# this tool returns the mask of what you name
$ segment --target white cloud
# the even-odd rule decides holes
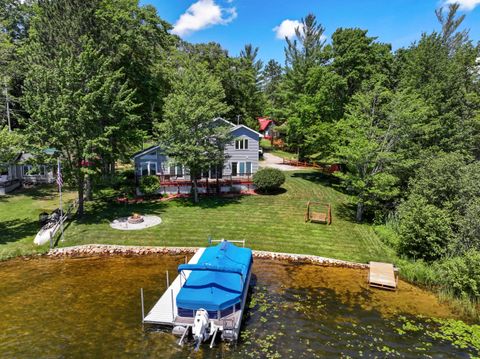
[[[299,27],[302,34],[303,30],[303,26],[301,22],[297,20],[291,20],[287,19],[283,21],[282,22],[282,23],[274,28],[273,29],[274,32],[275,31],[277,39],[285,39],[285,37],[291,39],[296,36],[295,30]],[[327,38],[323,33],[320,38],[321,42],[327,40]]]
[[[457,3],[460,5],[460,9],[465,11],[469,11],[473,10],[476,6],[480,4],[480,0],[445,0],[444,3],[445,4],[450,4]]]
[[[220,24],[224,25],[234,20],[237,16],[236,7],[227,8],[223,8],[216,4],[214,0],[199,0],[191,5],[184,14],[182,14],[175,24],[172,33],[180,36],[184,36],[194,32],[211,26]]]
[[[297,20],[284,19],[280,25],[273,28],[273,32],[274,30],[276,34],[276,37],[280,39],[284,39],[285,37],[289,38],[293,38],[295,35],[295,29],[302,26],[301,22]]]

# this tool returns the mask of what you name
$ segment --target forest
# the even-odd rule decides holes
[[[340,189],[352,196],[353,220],[381,225],[383,238],[401,256],[426,269],[419,281],[441,284],[456,296],[477,301],[480,293],[480,45],[470,39],[468,30],[460,30],[464,16],[457,5],[437,9],[438,30],[423,35],[407,47],[394,50],[364,28],[337,28],[329,39],[324,38],[325,29],[314,15],[306,13],[294,39],[285,39],[285,60],[283,64],[273,59],[265,63],[258,59],[259,49],[248,43],[239,54],[230,54],[217,43],[191,44],[170,33],[171,27],[151,5],[141,6],[137,0],[25,0],[0,0],[0,74],[1,82],[0,163],[9,163],[21,149],[32,151],[42,160],[41,149],[54,148],[61,152],[66,180],[78,189],[79,197],[89,197],[97,180],[114,176],[116,162],[125,161],[144,144],[182,134],[178,149],[195,152],[196,144],[190,140],[193,127],[218,115],[256,129],[258,116],[275,119],[284,150],[297,154],[299,159],[327,164],[341,163],[343,171],[335,173]],[[81,164],[93,159],[95,166],[86,167]]]

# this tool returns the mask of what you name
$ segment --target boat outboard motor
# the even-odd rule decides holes
[[[210,336],[208,331],[209,321],[209,317],[208,312],[204,309],[198,309],[196,313],[192,330],[192,332],[195,342],[195,350],[197,350],[202,342],[207,340]]]

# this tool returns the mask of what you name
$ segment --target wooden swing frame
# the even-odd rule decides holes
[[[330,225],[332,221],[331,210],[331,205],[328,203],[318,202],[312,201],[308,201],[306,210],[305,215],[305,222],[318,223]],[[311,207],[313,205],[326,206],[326,212],[317,212],[312,210]]]

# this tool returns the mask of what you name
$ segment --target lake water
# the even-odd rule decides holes
[[[144,287],[146,312],[150,309],[166,288],[166,270],[173,278],[177,265],[184,262],[184,256],[156,256],[132,257],[112,256],[69,259],[18,259],[0,263],[0,358],[272,358],[371,357],[466,357],[479,354],[472,346],[456,342],[442,334],[442,322],[431,318],[456,318],[455,314],[431,294],[403,282],[399,282],[399,290],[395,292],[369,289],[366,284],[366,270],[321,267],[313,265],[296,265],[283,262],[255,260],[248,310],[244,320],[241,339],[236,346],[219,343],[211,350],[206,344],[195,354],[190,344],[180,348],[169,331],[148,327],[142,328],[141,321],[140,288]]]

